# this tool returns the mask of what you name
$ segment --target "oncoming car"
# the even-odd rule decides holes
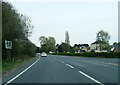
[[[42,52],[41,55],[41,57],[47,57],[47,54],[44,52]]]

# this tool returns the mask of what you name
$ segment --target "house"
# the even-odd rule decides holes
[[[100,49],[99,45],[97,41],[93,42],[90,46],[90,50],[100,50]]]
[[[59,53],[58,50],[59,44],[56,44],[56,52]]]
[[[76,52],[78,53],[81,52],[88,52],[89,48],[89,45],[87,44],[76,44],[72,47],[76,49],[75,53]]]
[[[120,52],[120,45],[111,45],[111,51],[116,52]]]
[[[58,49],[59,45],[60,44],[56,44],[56,49]]]
[[[104,50],[102,49],[106,47],[106,42],[100,41],[96,41],[94,42],[90,45],[90,49],[91,51],[94,50],[96,52],[107,52],[107,50]]]

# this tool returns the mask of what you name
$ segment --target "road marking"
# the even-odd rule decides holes
[[[106,63],[109,64],[118,66],[118,64],[110,63]]]
[[[23,71],[21,72],[17,75],[5,83],[4,85],[8,85],[6,84],[10,83],[16,79],[28,70],[40,60],[40,56],[38,60],[37,60],[27,68]]]
[[[103,84],[97,80],[93,78],[81,71],[78,72],[80,73],[93,81],[101,85],[105,85]]]
[[[59,62],[63,63],[65,62],[61,61]]]
[[[101,62],[102,63],[109,64],[113,65],[118,66],[118,64],[111,63]]]
[[[74,67],[68,64],[65,64],[71,68],[75,68]]]

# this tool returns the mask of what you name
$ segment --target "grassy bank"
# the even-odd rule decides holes
[[[103,58],[120,58],[120,53],[108,52],[110,53],[106,52],[108,53],[102,52],[94,52],[96,53],[92,52],[87,52],[83,53],[53,53],[53,55],[60,55],[73,56],[86,57],[90,57]]]
[[[28,57],[30,58],[25,58],[21,60],[13,61],[2,61],[2,74],[4,74],[9,71],[12,70],[12,69],[17,67],[26,62],[28,62],[36,58],[37,57]]]

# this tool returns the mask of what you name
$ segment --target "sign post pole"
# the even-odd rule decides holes
[[[5,40],[5,46],[6,50],[7,60],[11,60],[11,52],[12,46],[12,42],[10,41]]]

